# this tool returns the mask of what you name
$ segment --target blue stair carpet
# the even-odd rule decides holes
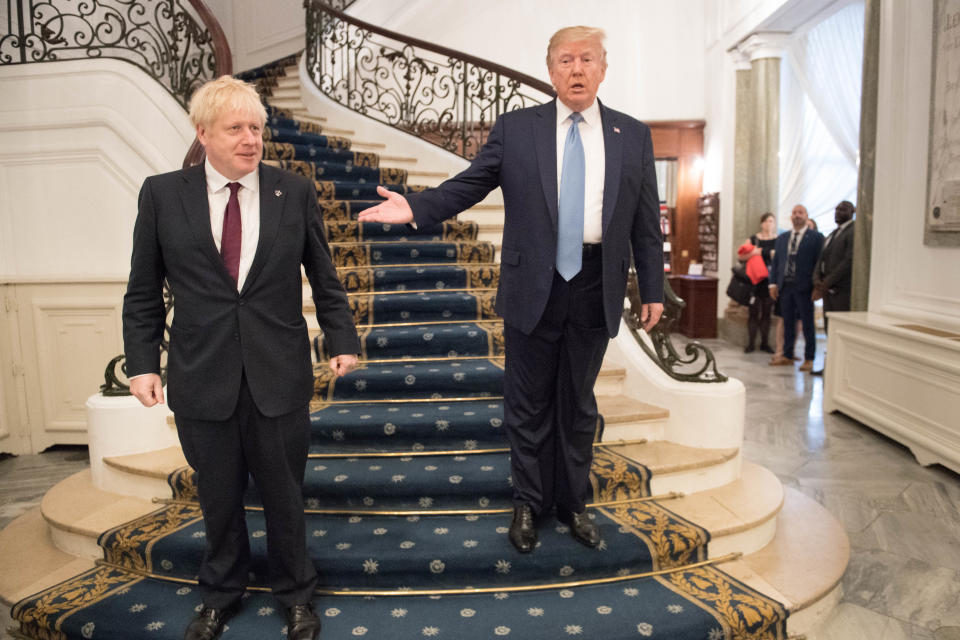
[[[381,201],[375,190],[379,184],[399,193],[419,191],[403,169],[381,167],[377,154],[351,151],[349,140],[325,134],[322,126],[269,106],[264,158],[315,181],[335,265],[348,295],[362,341],[361,368],[338,380],[329,373],[321,334],[316,339],[315,395],[311,405],[311,445],[303,487],[309,549],[321,578],[315,605],[323,618],[323,638],[423,639],[428,638],[553,640],[569,637],[615,640],[650,637],[677,640],[783,640],[787,613],[784,607],[706,563],[709,532],[671,512],[669,498],[650,496],[650,471],[609,444],[595,446],[591,480],[593,490],[591,514],[604,538],[598,549],[583,547],[548,513],[540,528],[540,546],[530,555],[517,554],[505,536],[511,520],[511,470],[502,405],[503,327],[493,308],[499,272],[491,243],[477,241],[477,225],[454,220],[431,229],[356,222],[356,213]],[[105,556],[100,566],[17,603],[12,611],[23,635],[40,640],[178,639],[199,605],[195,579],[206,538],[196,498],[196,473],[186,467],[170,474],[171,499],[155,512],[104,533],[98,541]],[[253,560],[252,583],[241,611],[222,636],[228,640],[284,639],[284,619],[265,587],[268,570],[265,527],[260,499],[251,480],[245,500]],[[240,75],[269,95],[291,58]]]

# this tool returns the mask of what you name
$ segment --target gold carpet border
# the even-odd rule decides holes
[[[12,608],[11,617],[25,624],[35,625],[42,638],[34,640],[66,640],[66,635],[61,632],[62,625],[66,618],[80,610],[97,603],[142,580],[143,576],[132,579],[130,574],[137,574],[118,566],[105,571],[96,567],[62,582],[19,602]],[[56,616],[56,620],[51,624],[50,618]],[[77,580],[85,581],[78,587]],[[32,604],[23,611],[28,602]]]
[[[330,453],[312,453],[307,456],[311,459],[341,459],[374,457],[389,458],[417,457],[488,454],[493,453],[510,453],[510,447],[499,447],[501,448],[444,450],[416,451],[401,451]],[[622,439],[614,441],[598,442],[591,443],[594,448],[598,448],[612,446],[617,447],[631,445],[639,445],[649,443],[647,438],[625,440],[627,439]]]
[[[710,559],[684,566],[652,571],[607,577],[563,582],[523,585],[487,587],[472,587],[437,589],[414,589],[410,588],[392,589],[315,589],[314,594],[322,596],[370,597],[389,596],[475,595],[481,594],[531,592],[556,589],[565,589],[618,583],[670,574],[678,571],[695,569],[699,567],[716,565],[739,559],[743,554],[738,551],[714,559]],[[166,576],[135,570],[113,565],[104,560],[97,560],[98,566],[105,566],[149,578],[181,584],[198,585],[197,580]],[[270,592],[270,587],[248,586],[247,590],[261,592]]]
[[[375,328],[398,327],[427,326],[457,324],[503,324],[502,318],[497,317],[490,318],[463,320],[454,320],[436,321],[414,322],[359,324],[355,325],[359,328]]]
[[[408,510],[398,509],[378,509],[366,508],[322,509],[304,508],[303,513],[310,515],[341,515],[406,517],[413,516],[420,516],[429,517],[433,516],[492,515],[509,514],[513,512],[512,506],[505,508],[469,509],[412,509]],[[657,500],[669,500],[683,497],[683,493],[675,492],[664,494],[627,499],[606,503],[587,503],[586,508],[600,508]],[[169,505],[194,505],[197,503],[182,499],[154,498],[153,503]],[[244,506],[245,511],[252,512],[263,512],[264,508],[260,506]]]
[[[497,287],[484,287],[482,288],[455,288],[433,289],[403,290],[377,291],[353,291],[346,294],[348,297],[355,296],[368,296],[372,295],[377,296],[411,294],[425,294],[477,292],[497,291]]]
[[[784,625],[779,624],[787,619],[788,610],[781,604],[715,567],[691,565],[654,578],[663,586],[710,613],[724,629],[726,638],[733,640],[784,640],[787,636]],[[749,627],[755,625],[764,621],[763,628],[750,631]],[[745,593],[735,593],[739,590]]]
[[[336,266],[337,271],[354,269],[363,270],[371,270],[387,268],[392,268],[411,267],[415,268],[424,267],[456,267],[465,269],[482,267],[499,269],[500,264],[491,261],[485,263],[481,262],[463,263],[457,263],[453,262],[447,263],[440,262],[422,263],[404,263],[382,264],[368,265],[346,266]]]
[[[158,540],[174,532],[182,529],[202,519],[202,514],[198,505],[193,503],[178,503],[172,507],[168,506],[109,530],[100,536],[99,541],[103,549],[105,559],[110,560],[112,564],[133,569],[149,570],[152,566],[152,548]]]

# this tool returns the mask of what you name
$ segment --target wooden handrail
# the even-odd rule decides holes
[[[206,28],[210,34],[215,54],[216,62],[215,76],[232,75],[232,53],[224,32],[219,22],[203,0],[188,0],[197,13]],[[204,149],[199,140],[195,138],[183,160],[182,168],[186,168],[202,163],[205,157]]]

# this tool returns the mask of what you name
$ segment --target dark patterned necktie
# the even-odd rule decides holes
[[[797,267],[796,262],[798,249],[799,245],[800,233],[794,230],[792,234],[784,277],[785,281],[792,281],[795,279]]]
[[[241,187],[240,183],[228,183],[230,194],[225,211],[223,223],[221,243],[221,255],[225,265],[234,282],[238,282],[241,247],[241,236],[242,228],[238,192]]]

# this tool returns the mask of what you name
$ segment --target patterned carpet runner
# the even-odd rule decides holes
[[[645,637],[679,640],[784,639],[786,609],[711,566],[690,566],[707,559],[708,531],[670,512],[669,501],[650,497],[650,470],[618,454],[616,445],[595,446],[592,517],[604,536],[599,549],[588,549],[572,539],[566,526],[550,518],[541,527],[540,544],[533,554],[519,555],[509,544],[511,480],[502,404],[503,327],[492,309],[499,270],[491,243],[477,240],[477,224],[453,220],[432,229],[356,222],[356,213],[379,200],[375,192],[378,183],[400,193],[416,191],[405,170],[382,167],[376,154],[351,151],[349,139],[324,134],[320,126],[271,107],[265,135],[265,159],[316,181],[334,260],[348,295],[362,341],[361,367],[341,379],[332,378],[325,364],[317,364],[310,454],[304,484],[309,551],[321,578],[316,604],[324,622],[324,638],[457,638],[469,640],[503,637],[543,640],[571,637],[612,640]],[[17,604],[12,612],[26,638],[63,640],[153,638],[178,640],[200,603],[194,582],[205,543],[193,471],[186,467],[170,475],[171,499],[154,513],[104,533],[99,540],[105,558],[100,566]],[[247,495],[247,521],[253,559],[251,585],[242,611],[223,635],[227,640],[282,639],[286,634],[283,618],[266,589],[267,559],[264,519],[255,485]],[[290,59],[242,75],[268,94]],[[320,334],[313,344],[319,362],[328,357]]]

